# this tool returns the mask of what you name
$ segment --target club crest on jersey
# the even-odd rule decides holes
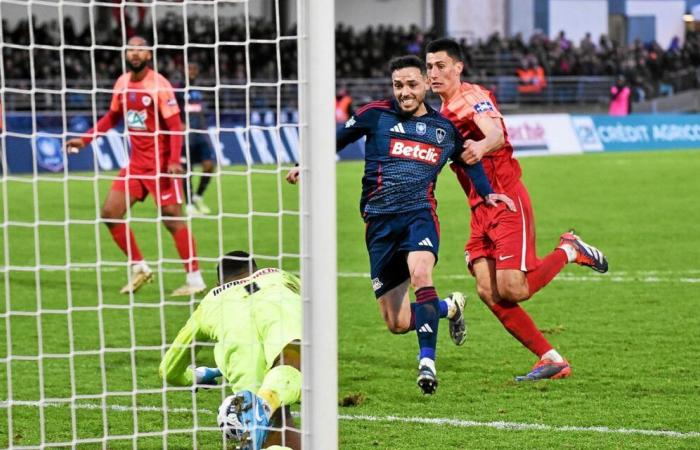
[[[390,141],[390,149],[389,154],[390,156],[422,162],[432,165],[437,165],[440,161],[442,149],[438,147],[431,146],[427,144],[415,141],[403,139],[392,138]]]
[[[147,128],[146,121],[148,116],[146,110],[137,111],[129,110],[126,117],[127,127],[131,130],[146,130]]]
[[[438,143],[442,143],[446,136],[446,133],[444,129],[438,128],[436,130],[436,138]]]
[[[418,135],[425,135],[427,130],[427,127],[425,123],[421,122],[417,122],[416,125],[416,131]]]
[[[151,97],[147,95],[146,95],[142,97],[142,102],[144,106],[148,107],[151,103]]]
[[[488,111],[494,111],[494,107],[490,101],[484,101],[477,103],[474,107],[475,111],[478,113],[482,113]]]

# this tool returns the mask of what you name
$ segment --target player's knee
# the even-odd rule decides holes
[[[427,267],[417,267],[411,275],[411,283],[414,287],[418,288],[430,286],[432,285],[432,268]]]
[[[106,206],[101,209],[100,216],[103,221],[106,221],[107,226],[111,226],[116,225],[109,221],[113,220],[117,220],[122,218],[121,214],[113,208],[112,208]]]
[[[499,284],[498,289],[498,294],[501,299],[506,300],[512,302],[520,302],[529,299],[529,290],[526,284],[514,281],[507,281]]]
[[[393,334],[404,334],[410,331],[410,320],[402,320],[402,318],[385,316],[385,320],[388,330]]]

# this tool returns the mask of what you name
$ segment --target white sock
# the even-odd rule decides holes
[[[425,358],[420,359],[419,363],[419,367],[423,366],[427,366],[431,368],[434,374],[436,374],[435,363],[432,359],[424,357]]]
[[[191,286],[201,286],[205,285],[203,278],[200,271],[198,270],[197,270],[192,272],[188,272],[186,275],[186,283]]]
[[[138,271],[145,272],[149,272],[151,271],[149,267],[145,261],[141,260],[142,261],[138,261],[132,262],[132,272],[136,272]]]
[[[566,252],[568,260],[569,263],[574,262],[577,256],[577,252],[576,250],[572,245],[568,244],[564,244],[559,247],[560,248]]]
[[[564,358],[554,349],[549,350],[549,351],[542,355],[541,360],[547,359],[552,361],[556,363],[560,363],[564,362]]]

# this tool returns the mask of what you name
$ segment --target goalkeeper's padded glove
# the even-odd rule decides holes
[[[218,384],[216,378],[221,377],[223,373],[217,368],[213,368],[202,366],[194,368],[195,385],[202,385],[202,387],[210,386],[214,386]]]

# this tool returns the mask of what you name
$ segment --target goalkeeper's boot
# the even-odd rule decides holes
[[[438,384],[434,362],[434,361],[428,358],[422,358],[419,363],[417,382],[423,393],[427,395],[431,395],[436,391]]]
[[[205,284],[200,272],[198,270],[193,272],[188,272],[187,277],[186,284],[174,290],[171,294],[171,296],[191,296],[203,292],[206,288],[206,284]]]
[[[198,212],[202,215],[207,215],[211,213],[211,209],[205,204],[202,197],[198,195],[194,195],[192,198],[192,201]]]
[[[135,293],[139,289],[145,284],[153,281],[153,273],[147,265],[143,261],[132,265],[127,284],[120,290],[121,294]]]
[[[452,292],[447,298],[448,306],[449,328],[450,336],[455,345],[459,346],[463,345],[467,337],[467,328],[464,315],[464,311],[466,303],[466,298],[461,292]]]
[[[235,395],[232,404],[238,419],[243,426],[240,450],[260,450],[266,440],[270,425],[271,410],[267,402],[250,391],[241,391]]]
[[[185,207],[185,211],[188,216],[195,216],[199,214],[199,211],[196,205],[192,203],[187,203]]]
[[[571,230],[561,235],[560,240],[559,248],[565,245],[570,245],[576,252],[576,257],[573,262],[583,266],[589,266],[594,270],[601,273],[606,273],[608,270],[608,261],[604,254],[598,249],[582,241],[579,236],[575,235],[573,230]]]
[[[546,379],[557,379],[569,377],[572,371],[568,361],[564,360],[563,362],[558,363],[548,359],[542,359],[537,362],[529,373],[523,376],[518,376],[514,379],[519,382],[526,381],[536,381]]]

